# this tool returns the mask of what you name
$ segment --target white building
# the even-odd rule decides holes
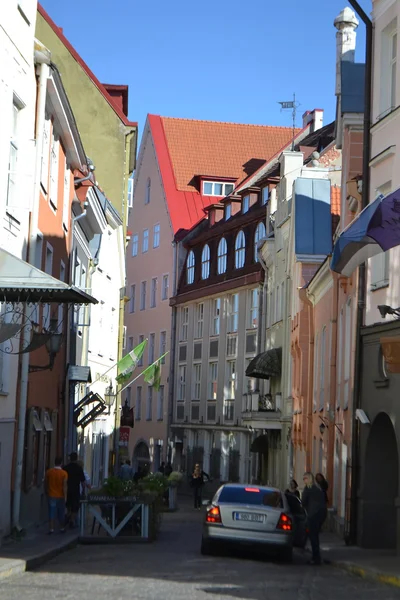
[[[23,3],[5,2],[0,3],[0,106],[1,122],[0,147],[0,246],[20,258],[25,258],[27,244],[29,212],[33,196],[34,151],[36,88],[34,65],[34,38],[37,4],[36,0],[28,0]],[[14,439],[16,390],[17,384],[18,356],[5,353],[5,344],[0,344],[0,471],[1,475],[0,498],[0,536],[8,533],[10,526],[11,471]]]

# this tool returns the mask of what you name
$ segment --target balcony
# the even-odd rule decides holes
[[[278,422],[280,428],[281,412],[281,394],[276,394],[273,396],[270,394],[262,395],[258,392],[253,392],[249,391],[243,395],[242,414],[242,420],[243,424],[255,428],[267,428],[275,422],[275,429]]]

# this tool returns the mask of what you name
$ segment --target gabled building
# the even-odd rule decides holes
[[[144,131],[136,170],[133,205],[129,217],[129,228],[132,233],[127,255],[127,294],[130,298],[126,308],[127,346],[129,350],[143,339],[148,338],[148,347],[142,362],[145,367],[166,350],[170,351],[163,365],[161,390],[157,394],[140,379],[127,389],[126,397],[135,409],[135,422],[134,437],[130,449],[135,465],[146,463],[156,470],[161,460],[167,460],[168,422],[175,417],[168,412],[175,402],[176,390],[172,384],[175,376],[170,371],[170,361],[175,352],[176,316],[169,303],[169,298],[176,295],[179,276],[186,263],[187,256],[178,244],[194,225],[204,219],[204,210],[232,193],[235,187],[249,177],[291,142],[292,131],[288,128],[246,125],[166,118],[149,114]],[[240,207],[237,201],[232,203],[230,209],[233,215]]]

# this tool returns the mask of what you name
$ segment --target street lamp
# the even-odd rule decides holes
[[[116,394],[113,389],[112,383],[111,382],[107,388],[106,388],[104,396],[105,401],[106,405],[108,408],[108,413],[110,416],[111,412],[111,408],[114,403],[116,398]]]
[[[52,370],[55,362],[55,358],[61,347],[62,341],[62,334],[56,332],[58,322],[57,319],[51,319],[50,327],[47,333],[33,333],[33,336],[37,338],[43,336],[47,339],[44,344],[49,355],[49,364],[41,366],[33,365],[29,365],[29,373],[48,370]],[[37,345],[37,348],[43,345],[43,341]]]
[[[400,318],[400,307],[396,308],[393,308],[387,305],[378,305],[378,309],[380,313],[382,318],[386,318],[387,315],[391,315]]]

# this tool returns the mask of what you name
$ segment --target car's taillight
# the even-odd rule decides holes
[[[221,518],[220,511],[219,507],[211,507],[207,512],[206,518],[206,522],[211,523],[221,523]]]
[[[292,521],[290,517],[284,513],[283,512],[280,516],[279,521],[277,525],[277,529],[279,529],[287,531],[291,531],[292,529]]]

